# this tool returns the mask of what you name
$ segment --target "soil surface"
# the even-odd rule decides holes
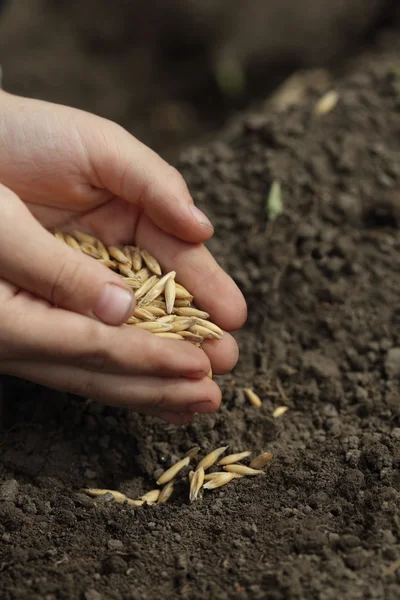
[[[280,111],[249,115],[232,125],[218,142],[186,152],[179,163],[198,204],[209,213],[217,228],[209,247],[245,292],[249,307],[248,324],[237,336],[242,356],[234,373],[220,379],[224,405],[215,416],[196,417],[193,423],[179,429],[142,416],[11,382],[5,389],[0,448],[0,583],[3,599],[152,600],[158,598],[206,599],[329,600],[394,600],[400,597],[400,115],[400,46],[397,35],[384,39],[374,52],[357,61],[336,84],[341,100],[329,114],[316,116],[315,103],[320,94],[310,88],[305,103]],[[232,450],[272,451],[274,456],[264,476],[237,480],[189,505],[186,473],[167,505],[135,508],[87,498],[79,489],[87,486],[118,489],[133,497],[154,487],[154,477],[197,443],[203,453],[227,443]],[[284,211],[274,222],[267,220],[266,201],[272,181],[281,180]],[[251,385],[264,400],[261,410],[248,404],[241,389]],[[290,408],[280,419],[271,418],[274,407],[285,404]]]

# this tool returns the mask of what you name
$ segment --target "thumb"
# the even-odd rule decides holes
[[[96,318],[109,325],[121,325],[132,313],[135,306],[135,299],[132,290],[125,285],[119,276],[87,256],[61,243],[42,227],[35,219],[20,199],[8,189],[0,185],[0,209],[2,217],[0,227],[0,277],[15,285],[48,301],[52,304],[72,311]]]

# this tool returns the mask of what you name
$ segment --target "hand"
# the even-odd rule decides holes
[[[45,228],[56,227],[66,231],[78,228],[95,234],[107,244],[135,243],[154,254],[165,270],[177,270],[177,280],[192,292],[198,305],[209,312],[213,320],[226,330],[236,330],[246,319],[245,303],[235,284],[218,266],[202,243],[212,235],[213,229],[205,216],[196,208],[180,175],[157,155],[116,124],[78,110],[14,96],[0,92],[0,180],[4,185],[0,187],[0,279],[0,371],[112,404],[123,405],[179,423],[189,421],[194,412],[214,412],[220,404],[219,386],[205,376],[211,365],[215,373],[225,373],[235,365],[238,355],[236,344],[230,334],[225,334],[221,342],[207,342],[203,351],[187,343],[161,339],[133,328],[118,327],[133,310],[134,300],[117,275],[89,258],[60,243]]]

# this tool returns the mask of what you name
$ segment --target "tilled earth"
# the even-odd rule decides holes
[[[248,325],[237,335],[242,357],[234,373],[219,379],[223,392],[223,406],[216,416],[198,417],[186,427],[176,428],[144,417],[12,382],[5,385],[0,452],[0,584],[2,599],[103,599],[150,600],[162,598],[207,599],[329,600],[394,599],[400,598],[400,394],[400,44],[395,36],[374,53],[357,62],[337,84],[341,100],[331,113],[317,117],[314,107],[317,96],[310,92],[307,102],[282,112],[245,116],[213,144],[186,152],[179,164],[198,204],[208,212],[216,226],[216,236],[208,246],[245,292],[249,307]],[[198,443],[204,452],[228,443],[231,450],[271,451],[275,455],[264,476],[234,481],[190,506],[186,479],[180,481],[168,505],[135,508],[92,500],[78,491],[85,486],[118,489],[133,497],[154,487],[154,476]],[[275,222],[267,222],[266,201],[272,181],[281,180],[284,211]],[[260,410],[246,402],[242,389],[251,385],[264,401]],[[281,403],[290,406],[284,417],[273,420],[272,410]]]

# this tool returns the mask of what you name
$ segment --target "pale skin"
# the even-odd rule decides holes
[[[237,344],[228,332],[221,341],[208,341],[202,350],[189,343],[164,339],[122,324],[133,311],[136,300],[112,271],[61,243],[48,231],[55,227],[65,231],[80,229],[98,236],[107,244],[135,243],[156,255],[164,271],[175,270],[179,281],[194,294],[198,306],[210,313],[212,320],[227,332],[239,329],[246,320],[246,305],[240,292],[230,277],[222,271],[202,243],[211,237],[213,229],[206,216],[197,209],[181,176],[160,157],[116,124],[96,116],[71,108],[19,97],[0,91],[0,352],[0,373],[17,376],[50,387],[115,405],[126,406],[143,413],[159,417],[174,424],[185,424],[197,413],[211,413],[218,409],[222,398],[219,387],[206,376],[211,367],[216,375],[231,371],[238,359]]]

